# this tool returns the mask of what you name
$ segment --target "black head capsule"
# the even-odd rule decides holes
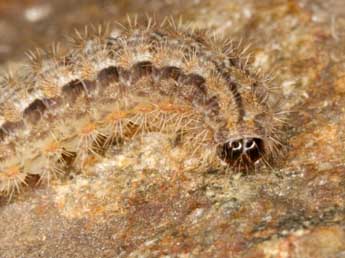
[[[227,163],[231,166],[235,166],[240,168],[243,167],[250,167],[264,155],[264,147],[263,140],[259,138],[251,137],[244,138],[232,139],[218,146],[218,156]]]

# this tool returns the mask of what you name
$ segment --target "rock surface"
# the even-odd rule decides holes
[[[169,163],[169,155],[165,156],[163,140],[152,135],[147,144],[129,146],[116,159],[106,159],[85,174],[39,186],[33,185],[11,201],[0,200],[0,257],[229,257],[311,257],[340,258],[345,256],[345,68],[345,35],[344,24],[345,4],[342,0],[322,1],[267,0],[153,1],[144,0],[118,1],[42,1],[36,0],[14,1],[0,0],[0,34],[7,36],[0,39],[0,60],[4,66],[15,66],[22,62],[24,52],[36,46],[47,47],[53,41],[65,41],[75,28],[83,28],[86,24],[126,19],[126,15],[153,13],[157,16],[181,16],[193,26],[211,29],[230,38],[242,38],[245,43],[250,43],[254,58],[254,65],[261,68],[264,73],[272,73],[276,84],[283,89],[284,106],[290,110],[289,121],[285,128],[287,149],[283,159],[276,162],[272,168],[261,169],[253,173],[245,175],[219,171],[174,172],[164,169]]]

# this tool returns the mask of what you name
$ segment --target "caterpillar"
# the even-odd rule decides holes
[[[1,79],[0,96],[0,195],[10,196],[19,191],[30,175],[38,175],[41,180],[47,180],[66,173],[71,168],[81,171],[91,162],[92,158],[104,155],[114,146],[121,146],[152,132],[174,136],[176,148],[185,148],[187,155],[196,157],[204,167],[227,167],[237,170],[247,170],[259,163],[268,163],[278,155],[281,144],[281,130],[284,120],[272,85],[247,64],[249,59],[243,48],[234,46],[232,41],[209,35],[209,31],[192,29],[182,23],[177,24],[173,21],[158,23],[148,19],[146,23],[130,20],[127,26],[117,24],[91,32],[78,33],[64,52],[57,47],[50,52],[29,52],[29,61],[19,71],[6,73]]]

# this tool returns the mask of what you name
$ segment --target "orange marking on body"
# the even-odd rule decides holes
[[[51,152],[49,153],[56,152],[60,147],[60,146],[58,142],[55,141],[50,143],[44,148],[44,152],[49,152],[47,153]]]
[[[168,102],[162,102],[158,104],[160,110],[166,112],[178,112],[182,113],[190,111],[191,109],[190,107],[186,106],[175,105],[175,104]]]
[[[2,173],[0,173],[3,177],[10,178],[16,177],[20,172],[20,166],[18,165],[14,165],[10,167]]]
[[[120,120],[128,116],[129,112],[125,111],[114,111],[112,112],[105,117],[104,121],[105,123],[110,122],[112,122]]]
[[[147,113],[151,112],[156,109],[155,108],[152,104],[146,103],[148,104],[140,104],[134,108],[133,108],[132,112],[135,113],[139,113],[139,112],[143,113]]]
[[[97,124],[90,122],[92,123],[87,124],[83,129],[82,127],[81,133],[87,135],[93,133],[95,131],[97,126],[95,125]]]

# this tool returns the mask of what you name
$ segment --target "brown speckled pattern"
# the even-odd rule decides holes
[[[103,1],[90,2],[70,1],[59,1],[60,5],[70,7],[61,9],[53,7],[51,15],[37,23],[22,23],[21,15],[12,15],[0,25],[0,31],[7,31],[0,40],[3,47],[9,44],[14,47],[11,52],[6,52],[9,48],[1,48],[1,59],[16,67],[20,67],[24,49],[31,49],[38,44],[46,49],[55,38],[61,41],[76,27],[80,28],[91,20],[97,23],[98,19],[123,21],[127,12],[134,14],[154,11],[158,15],[183,16],[185,22],[201,28],[210,28],[228,38],[243,38],[245,43],[251,42],[252,59],[251,67],[260,67],[263,73],[272,73],[273,81],[283,91],[281,109],[291,110],[289,124],[284,131],[288,136],[288,151],[272,169],[259,168],[254,174],[244,175],[213,170],[188,172],[179,169],[181,153],[175,149],[178,141],[154,132],[147,134],[139,141],[132,140],[121,150],[114,148],[109,158],[102,161],[103,166],[92,166],[82,175],[71,174],[64,180],[51,179],[49,187],[45,184],[37,186],[34,176],[24,191],[9,203],[7,198],[1,199],[0,216],[0,257],[141,257],[272,257],[313,258],[344,257],[345,222],[345,161],[344,70],[344,8],[342,0],[304,0],[298,1],[264,0],[160,1],[134,0],[125,2],[111,1],[106,6]],[[20,10],[26,7],[21,0],[14,12],[21,14]],[[26,27],[24,31],[17,31],[16,24]],[[32,5],[39,1],[27,0],[25,4]],[[16,1],[0,1],[12,4]],[[191,158],[190,166],[196,165]]]

